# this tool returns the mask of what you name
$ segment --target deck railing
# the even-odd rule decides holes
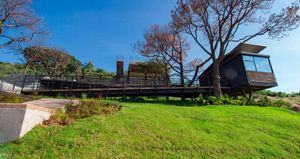
[[[125,76],[120,79],[103,77],[83,76],[74,76],[70,75],[66,76],[56,76],[34,75],[19,75],[17,76],[13,76],[0,79],[0,80],[5,81],[11,85],[12,91],[17,91],[21,92],[26,90],[27,91],[49,90],[60,89],[68,89],[72,90],[77,89],[89,89],[112,88],[144,88],[148,87],[152,88],[167,87],[181,87],[179,78],[171,78],[168,80],[161,78],[129,77]],[[190,87],[199,87],[199,83],[195,80],[195,84]]]

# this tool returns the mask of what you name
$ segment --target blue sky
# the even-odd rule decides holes
[[[47,27],[51,33],[51,37],[48,42],[50,46],[58,47],[64,49],[85,63],[92,61],[97,67],[106,69],[110,71],[115,71],[115,61],[119,56],[123,57],[127,61],[131,58],[138,58],[138,55],[132,54],[132,44],[142,39],[143,33],[151,24],[167,24],[170,20],[170,12],[176,4],[176,0],[84,0],[33,0],[35,9],[38,14],[43,17]],[[273,65],[279,85],[280,86],[272,90],[289,92],[296,91],[300,91],[300,60],[300,28],[290,33],[290,36],[279,41],[267,39],[265,36],[251,41],[251,43],[266,45],[268,48],[261,53],[270,54]],[[0,56],[0,61],[4,61],[13,62],[20,61],[21,58],[11,53],[6,53]],[[191,49],[191,57],[201,57],[199,48],[193,45]],[[275,5],[275,10],[288,4],[292,0],[283,1],[279,0]]]

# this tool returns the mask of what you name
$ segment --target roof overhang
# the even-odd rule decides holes
[[[240,43],[232,52],[242,52],[251,53],[255,53],[257,54],[266,48],[266,46],[256,45],[248,44],[244,43]]]

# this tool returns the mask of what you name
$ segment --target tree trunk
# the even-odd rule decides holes
[[[184,68],[182,61],[180,64],[180,84],[184,92],[185,85],[185,81],[184,70],[183,66]],[[181,95],[181,101],[183,101],[184,103],[185,99],[185,95]]]
[[[213,72],[212,76],[213,82],[214,92],[214,96],[219,97],[223,96],[222,95],[222,92],[220,82],[220,62],[216,60],[217,61],[213,61],[213,69],[212,74]]]
[[[23,69],[23,74],[27,74],[27,72],[29,68],[30,64],[28,62],[25,66],[24,71]]]

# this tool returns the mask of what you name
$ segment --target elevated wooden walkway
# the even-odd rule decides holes
[[[80,77],[75,76],[59,77],[35,76],[29,76],[27,75],[22,78],[18,78],[15,80],[9,82],[13,84],[13,90],[18,88],[22,94],[28,95],[33,94],[39,95],[56,96],[75,96],[79,97],[84,94],[91,97],[106,97],[129,96],[170,96],[183,97],[181,96],[190,97],[197,97],[200,93],[209,95],[213,95],[213,87],[209,86],[200,86],[198,83],[190,87],[181,87],[175,82],[179,79],[171,79],[167,85],[165,80],[138,80],[140,79],[130,80],[124,78],[125,80],[118,81],[115,79],[106,79],[100,78]],[[230,88],[223,87],[223,92],[230,93]]]
[[[172,96],[179,97],[183,96],[188,97],[198,97],[200,93],[207,94],[212,94],[212,87],[155,87],[139,87],[141,88],[135,87],[129,87],[127,88],[108,88],[76,89],[49,89],[27,90],[23,90],[22,93],[25,94],[34,94],[45,95],[54,96],[58,95],[65,96],[80,96],[83,94],[85,94],[89,96],[98,97],[107,97],[128,96]],[[228,92],[230,88],[223,88],[223,91]]]

